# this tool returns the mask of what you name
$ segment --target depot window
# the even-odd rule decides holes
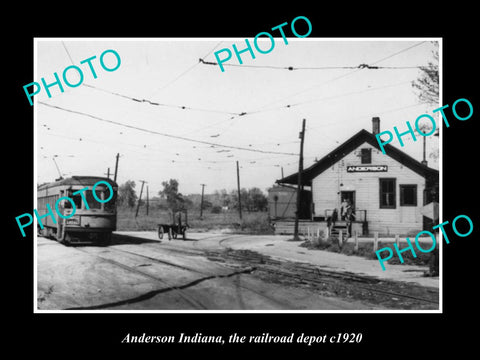
[[[417,185],[401,185],[399,186],[400,190],[400,206],[416,206],[417,204]]]
[[[371,148],[364,148],[362,149],[361,150],[361,164],[371,164]]]
[[[392,209],[396,208],[396,178],[381,178],[379,186],[380,188],[380,202],[379,207],[385,209]]]

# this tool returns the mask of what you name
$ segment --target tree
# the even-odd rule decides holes
[[[268,203],[268,199],[267,198],[259,188],[253,187],[248,190],[248,198],[249,204],[253,210],[260,211],[264,211],[267,207]]]
[[[432,52],[434,62],[429,62],[428,66],[420,67],[420,74],[418,78],[412,82],[412,86],[417,90],[417,95],[419,99],[422,103],[426,103],[432,105],[438,105],[439,97],[439,63],[438,42],[436,48]]]
[[[121,206],[127,206],[131,208],[135,206],[137,199],[137,197],[135,189],[136,183],[132,180],[128,180],[123,184],[119,186],[117,199],[117,203]]]
[[[231,197],[228,193],[226,189],[222,189],[219,191],[220,190],[215,190],[213,195],[213,199],[215,203],[215,205],[224,206],[230,206],[230,205],[232,201]]]
[[[420,67],[420,74],[418,78],[412,82],[412,86],[417,90],[417,96],[421,103],[425,103],[437,107],[439,104],[439,60],[438,43],[434,42],[436,46],[432,53],[434,62],[428,62],[428,66]],[[430,132],[432,129],[432,124],[420,123],[420,131],[425,134]],[[439,156],[439,151],[438,148],[430,152],[429,157],[437,160]],[[438,135],[438,127],[435,133],[435,135]],[[423,142],[427,141],[424,137]]]
[[[163,190],[159,191],[159,195],[165,199],[166,197],[167,205],[172,212],[175,213],[178,211],[185,209],[185,201],[182,194],[178,192],[178,180],[174,179],[170,179],[167,183],[167,181],[162,182]]]
[[[267,198],[259,188],[254,187],[249,189],[242,188],[240,191],[241,200],[242,204],[242,208],[246,209],[248,212],[255,211],[264,211],[267,207],[268,202]],[[238,208],[238,192],[234,190],[230,194],[230,203],[234,208]]]

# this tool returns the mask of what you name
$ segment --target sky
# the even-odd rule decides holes
[[[199,193],[203,183],[207,194],[221,189],[234,190],[237,185],[236,160],[240,165],[240,185],[246,188],[257,187],[265,191],[282,177],[297,172],[302,119],[306,119],[304,166],[309,166],[362,129],[372,131],[371,117],[380,116],[380,130],[393,130],[393,126],[406,130],[406,121],[413,123],[420,114],[432,114],[432,110],[439,107],[420,103],[412,83],[420,74],[418,67],[434,61],[432,52],[438,45],[437,39],[352,39],[288,38],[288,46],[280,36],[269,54],[261,54],[254,49],[256,58],[252,59],[248,52],[242,54],[243,65],[239,64],[234,54],[222,73],[219,66],[199,62],[216,62],[214,52],[236,44],[239,49],[245,48],[245,38],[209,38],[203,39],[161,38],[153,39],[39,38],[35,40],[34,81],[40,82],[43,77],[48,85],[54,81],[54,71],[61,78],[65,68],[73,64],[82,68],[84,78],[79,87],[64,86],[63,94],[56,85],[50,88],[50,99],[43,88],[34,98],[36,176],[38,183],[54,181],[59,175],[56,164],[63,176],[86,175],[106,176],[107,168],[114,173],[116,154],[120,153],[117,182],[121,184],[128,180],[134,180],[139,190],[140,180],[145,180],[151,197],[162,189],[162,182],[172,178],[179,180],[179,191],[184,194]],[[117,70],[109,72],[100,67],[99,56],[110,48],[119,54],[121,62]],[[397,141],[391,143],[417,160],[422,161],[422,138],[417,135],[417,141],[404,138],[405,146],[401,148]],[[427,155],[438,150],[440,137],[428,136],[427,141]],[[117,59],[110,53],[104,56],[106,67],[114,67]],[[88,65],[79,62],[91,57],[98,78],[93,77]],[[72,83],[78,82],[75,71],[69,70],[67,79]],[[438,170],[438,160],[428,157],[428,165]],[[388,68],[375,69],[359,68],[361,64]],[[271,42],[258,42],[266,50]],[[289,65],[297,69],[290,72]]]

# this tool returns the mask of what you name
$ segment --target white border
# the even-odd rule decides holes
[[[441,231],[437,239],[439,250],[439,309],[435,310],[42,310],[38,309],[37,296],[37,233],[34,228],[34,280],[33,284],[34,302],[33,313],[38,314],[84,314],[88,313],[109,314],[146,314],[163,313],[170,314],[174,313],[203,314],[232,314],[313,314],[325,313],[348,314],[363,314],[367,313],[382,314],[431,313],[443,313],[443,244]],[[325,42],[334,41],[338,42],[345,41],[436,41],[439,45],[439,107],[443,102],[443,37],[418,38],[412,37],[398,37],[348,38],[295,38],[287,37],[288,41],[320,41]],[[37,47],[38,41],[138,41],[233,41],[244,40],[240,37],[229,38],[156,38],[69,38],[43,37],[45,38],[33,38],[34,44],[34,79],[37,79]],[[443,126],[439,120],[439,223],[443,222],[443,181],[442,177],[443,171]],[[35,96],[34,104],[34,184],[37,184],[38,173],[37,164],[37,100]],[[37,207],[37,187],[34,186],[34,206]]]

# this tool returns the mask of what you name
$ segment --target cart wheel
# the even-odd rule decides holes
[[[160,240],[163,239],[164,233],[164,231],[163,226],[159,226],[158,231],[158,236]]]
[[[187,231],[185,228],[183,231],[183,240],[186,240],[187,238]]]
[[[168,239],[171,240],[172,238],[172,230],[173,229],[169,228],[168,233]]]

